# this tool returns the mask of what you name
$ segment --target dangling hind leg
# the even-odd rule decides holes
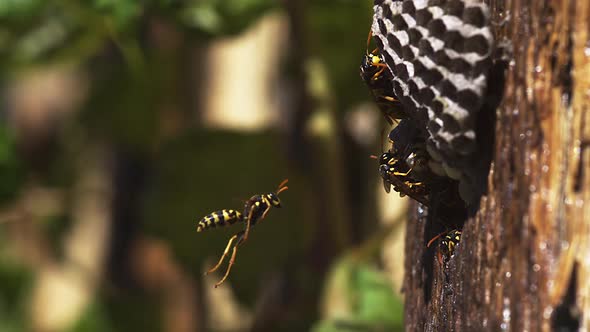
[[[216,283],[214,287],[216,288],[222,284],[228,277],[231,269],[233,265],[234,264],[238,246],[242,243],[244,238],[243,235],[243,231],[239,233],[238,232],[239,237],[237,242],[236,243],[233,248],[232,254],[230,259],[228,265],[226,272],[220,281]]]
[[[217,264],[212,268],[205,273],[206,275],[217,270],[227,255],[228,255],[229,251],[233,244],[232,254],[230,259],[225,273],[223,277],[220,281],[215,284],[215,288],[222,284],[227,278],[235,261],[237,251],[237,247],[243,242],[244,238],[244,231],[240,231],[240,232],[231,237],[225,249],[223,254]]]
[[[240,232],[232,236],[228,242],[226,247],[222,255],[217,264],[206,272],[205,271],[205,275],[206,275],[215,271],[219,268],[225,258],[228,254],[233,242],[238,238],[240,238],[237,242],[241,242],[243,235],[243,231]]]
[[[245,234],[243,238],[243,241],[247,240],[248,238],[254,214],[255,211],[258,206],[254,205],[250,208],[246,222]],[[267,201],[266,207],[262,214],[263,215],[256,220],[260,220],[264,219],[269,210],[270,210],[271,206],[270,202]]]

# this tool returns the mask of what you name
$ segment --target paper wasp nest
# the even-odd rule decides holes
[[[410,117],[426,132],[428,153],[447,175],[454,178],[463,178],[478,149],[476,128],[477,116],[483,104],[487,86],[487,78],[492,63],[491,58],[494,42],[489,23],[489,9],[481,0],[375,0],[372,34],[393,77],[393,91]]]

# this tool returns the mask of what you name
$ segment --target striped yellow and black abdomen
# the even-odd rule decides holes
[[[243,221],[243,215],[239,211],[230,209],[225,209],[216,211],[209,214],[202,218],[198,223],[197,232],[200,232],[209,228],[220,227],[220,226],[231,225],[238,222]]]

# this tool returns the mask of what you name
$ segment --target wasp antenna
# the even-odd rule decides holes
[[[366,49],[367,55],[369,54],[368,51],[370,43],[370,42],[372,35],[372,29],[370,29],[369,32],[367,40],[367,44]]]
[[[430,247],[431,244],[447,232],[443,232],[437,235],[433,238],[427,243],[427,248]]]
[[[288,188],[288,186],[282,186],[284,187],[279,188],[276,194],[278,195],[279,194],[284,191],[286,191]]]
[[[285,189],[282,190],[283,186],[284,188],[284,185],[288,183],[288,179],[286,179],[282,181],[277,188],[277,193],[280,193],[282,191],[287,190]]]
[[[379,157],[375,155],[370,155],[369,157],[372,159],[379,159]]]

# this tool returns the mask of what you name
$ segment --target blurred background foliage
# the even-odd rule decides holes
[[[372,14],[370,1],[342,0],[305,1],[295,0],[94,0],[88,1],[0,0],[0,331],[402,331],[402,306],[399,295],[402,265],[403,202],[382,194],[375,165],[367,156],[378,153],[382,124],[358,73]],[[196,221],[207,213],[224,208],[239,209],[250,195],[271,191],[287,177],[290,189],[280,195],[285,207],[271,211],[240,250],[229,281],[216,290],[212,287],[219,275],[203,277],[203,272],[217,260],[228,238],[241,226],[196,233]]]

